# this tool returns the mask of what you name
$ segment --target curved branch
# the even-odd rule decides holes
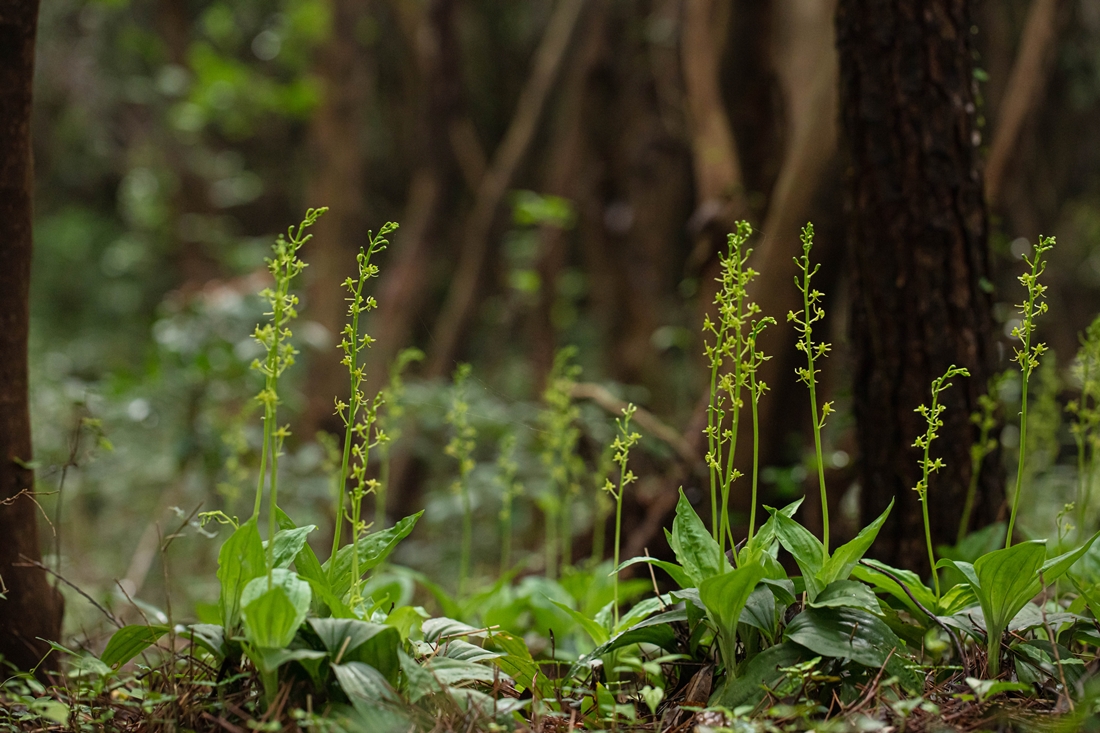
[[[478,286],[489,250],[490,231],[499,206],[531,144],[578,20],[585,3],[581,0],[560,0],[555,8],[536,53],[532,72],[520,96],[514,116],[504,137],[478,187],[474,207],[466,223],[457,269],[440,315],[433,330],[435,342],[428,373],[437,377],[447,371],[454,359],[460,336],[473,310]]]
[[[636,408],[634,420],[642,430],[672,447],[687,466],[693,466],[701,462],[702,456],[678,431],[662,421],[652,413],[642,408]],[[571,391],[571,397],[575,399],[588,399],[595,403],[612,415],[619,416],[628,405],[601,385],[594,383],[575,383]]]
[[[988,205],[992,208],[998,204],[1004,186],[1008,163],[1016,147],[1020,133],[1027,118],[1040,102],[1053,55],[1051,51],[1056,37],[1057,24],[1056,19],[1060,0],[1033,0],[1028,12],[1018,54],[1002,97],[986,169],[986,196]]]

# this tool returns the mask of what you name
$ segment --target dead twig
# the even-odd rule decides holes
[[[118,628],[122,628],[123,624],[109,611],[82,589],[52,569],[40,562],[26,557],[25,555],[20,554],[21,563],[13,563],[13,566],[20,567],[36,567],[54,576],[57,580],[66,584],[92,604],[96,608],[105,615],[108,620]]]
[[[901,579],[889,571],[861,560],[860,564],[885,575],[898,584],[914,604],[932,621],[949,635],[963,664],[964,669],[969,673],[969,662],[961,642],[954,630],[944,623],[934,614],[916,599],[912,593]]]
[[[680,432],[665,423],[644,408],[637,408],[633,418],[642,430],[672,447],[686,465],[693,467],[701,463],[702,459]],[[613,415],[620,415],[628,403],[620,399],[603,386],[595,383],[583,382],[572,385],[571,398],[590,400]]]

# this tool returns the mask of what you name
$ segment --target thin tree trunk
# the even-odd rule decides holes
[[[804,389],[795,376],[795,366],[804,365],[805,356],[795,348],[796,335],[785,314],[801,307],[800,296],[792,281],[797,271],[793,259],[800,252],[799,231],[806,222],[822,182],[836,156],[838,137],[837,62],[833,28],[835,5],[834,0],[780,0],[772,5],[773,21],[770,56],[784,99],[785,148],[779,173],[769,197],[767,212],[760,232],[750,244],[755,250],[749,265],[761,273],[750,286],[750,295],[764,313],[778,320],[764,331],[758,344],[771,358],[762,365],[757,377],[771,388],[759,405],[761,467],[789,460],[783,453],[789,434],[808,428],[811,421]],[[740,430],[737,451],[741,472],[750,477],[752,449],[752,429]],[[815,244],[814,261],[827,263],[840,254],[842,242],[821,236]],[[806,509],[820,517],[819,492],[809,491]],[[833,268],[825,270],[817,284],[830,296],[833,290],[824,279]]]
[[[307,317],[326,328],[329,343],[326,348],[313,354],[309,362],[309,381],[313,397],[303,421],[303,439],[311,439],[317,430],[340,431],[342,426],[334,415],[333,399],[338,396],[346,402],[349,388],[346,368],[340,363],[341,355],[337,347],[347,315],[346,293],[342,283],[355,269],[355,254],[366,241],[365,210],[366,195],[363,138],[365,97],[369,80],[363,52],[355,38],[355,28],[363,13],[362,6],[353,0],[329,0],[332,23],[329,37],[317,51],[315,71],[321,85],[321,102],[312,119],[308,144],[309,156],[308,207],[328,206],[330,210],[315,226],[309,252],[304,255],[310,261]]]
[[[406,199],[406,213],[393,239],[394,245],[383,265],[378,291],[379,308],[370,324],[370,332],[377,340],[367,362],[367,387],[369,395],[385,386],[391,364],[401,350],[414,342],[415,323],[423,321],[422,310],[430,299],[433,270],[425,264],[432,262],[444,233],[447,212],[454,199],[452,192],[460,187],[459,168],[477,167],[477,162],[460,165],[456,159],[484,157],[472,148],[480,148],[468,117],[464,113],[462,77],[462,51],[456,22],[457,0],[433,0],[426,6],[393,0],[390,7],[397,13],[407,43],[414,53],[422,98],[418,100],[422,158],[413,172]],[[386,495],[389,508],[400,516],[414,512],[420,501],[413,455],[407,447],[415,442],[415,424],[391,449],[391,465]],[[468,152],[464,157],[457,152],[458,147]],[[469,170],[462,175],[472,175],[477,171]]]
[[[999,107],[985,175],[987,200],[990,208],[995,208],[1000,202],[1010,160],[1017,147],[1018,138],[1028,117],[1041,101],[1053,59],[1053,49],[1057,34],[1057,19],[1060,0],[1032,0],[1020,43],[1020,47]]]
[[[369,395],[384,386],[391,363],[398,353],[414,342],[414,327],[431,293],[432,268],[426,265],[432,261],[448,207],[454,197],[451,193],[460,180],[456,168],[477,167],[476,162],[458,165],[455,141],[466,141],[457,146],[470,159],[483,157],[476,139],[470,139],[472,124],[463,113],[462,56],[455,15],[457,9],[455,0],[433,0],[427,6],[395,1],[390,4],[398,15],[407,43],[416,58],[417,88],[422,91],[418,102],[421,157],[412,173],[400,228],[393,238],[394,245],[383,262],[377,297],[379,308],[371,323],[371,334],[377,339],[367,361],[367,384]]]
[[[157,142],[164,146],[163,153],[171,170],[176,172],[179,182],[171,198],[172,211],[170,219],[173,223],[169,235],[173,249],[173,265],[181,290],[188,293],[198,291],[210,280],[222,274],[217,259],[211,255],[202,242],[194,239],[194,234],[185,234],[178,224],[185,215],[209,216],[215,212],[207,195],[208,183],[195,169],[193,147],[183,144],[167,128],[159,133],[167,138]],[[156,27],[164,43],[170,63],[188,69],[192,22],[185,0],[159,0],[156,9]]]
[[[719,219],[722,239],[732,220],[744,215],[747,209],[744,199],[743,177],[733,131],[722,99],[719,75],[721,45],[726,28],[716,25],[719,4],[713,0],[684,0],[681,39],[681,55],[687,113],[691,138],[698,209],[695,216],[706,220]]]
[[[594,3],[581,37],[577,40],[578,48],[563,76],[561,98],[554,113],[547,149],[552,153],[546,164],[545,192],[577,203],[589,187],[583,177],[586,159],[591,153],[587,145],[586,127],[591,123],[591,106],[590,102],[593,69],[606,43],[605,34],[607,3],[601,0]],[[552,223],[540,227],[537,263],[540,285],[537,302],[530,315],[530,356],[538,391],[541,392],[559,346],[553,313],[559,297],[558,282],[562,270],[566,265],[572,232]]]
[[[978,159],[971,31],[974,13],[972,0],[839,0],[837,23],[843,128],[850,154],[848,181],[852,301],[853,392],[860,451],[861,511],[865,523],[883,511],[892,498],[896,505],[876,544],[875,556],[888,563],[927,571],[922,514],[915,488],[921,474],[913,441],[926,427],[914,408],[929,401],[929,383],[953,364],[971,371],[942,396],[944,426],[931,452],[947,463],[931,480],[929,504],[933,544],[953,542],[971,471],[969,450],[976,434],[968,419],[996,366],[990,296],[982,287],[989,275],[986,214]],[[988,457],[979,487],[975,524],[992,521],[1002,500],[998,454]]]
[[[581,0],[560,0],[550,19],[544,36],[536,52],[531,75],[521,94],[513,119],[478,188],[474,205],[466,224],[459,253],[459,261],[447,296],[433,331],[434,342],[428,369],[429,374],[439,377],[450,372],[459,347],[459,342],[477,303],[476,296],[490,248],[491,229],[501,202],[531,144],[585,3]]]
[[[28,469],[32,454],[28,391],[29,288],[32,253],[32,210],[33,176],[30,129],[35,39],[39,3],[35,0],[1,0],[0,5],[0,582],[0,657],[23,670],[33,669],[50,649],[42,639],[58,640],[60,636],[63,602],[60,594],[48,582],[43,569],[26,565],[40,558],[33,470]]]

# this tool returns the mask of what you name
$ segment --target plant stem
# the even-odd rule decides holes
[[[815,453],[819,483],[823,530],[823,544],[825,558],[829,557],[830,536],[829,525],[828,503],[824,471],[823,453],[821,443],[821,426],[819,422],[815,386],[812,380],[809,386],[814,427]],[[813,361],[811,357],[809,369],[813,370]]]
[[[558,523],[557,521],[558,513],[556,509],[551,509],[546,511],[545,522],[545,546],[544,548],[547,578],[554,580],[557,578],[558,541],[557,534]]]
[[[755,369],[750,371],[750,394],[752,398],[753,450],[752,476],[751,483],[751,500],[750,517],[747,542],[751,542],[755,531],[758,480],[759,446],[759,429],[758,406],[759,396],[757,389]],[[755,353],[755,338],[752,349]]]
[[[1029,374],[1025,373],[1022,379],[1021,398],[1021,418],[1019,444],[1019,452],[1017,464],[1017,473],[1009,522],[1007,527],[1006,548],[1010,547],[1012,543],[1012,536],[1018,509],[1024,471],[1027,424],[1027,405]],[[1028,347],[1025,341],[1025,349]]]
[[[720,435],[716,435],[721,428],[720,421],[716,427],[715,423],[716,403],[718,391],[717,384],[717,375],[720,362],[716,359],[712,363],[710,385],[710,404],[708,408],[708,427],[707,431],[709,452],[715,460],[709,465],[711,496],[711,505],[712,535],[715,541],[719,540],[721,523],[719,513],[718,466],[721,460],[721,444]],[[723,344],[724,328],[718,334],[715,350],[720,350]]]
[[[805,353],[808,367],[797,369],[798,377],[809,387],[816,459],[819,484],[822,516],[824,556],[829,558],[829,529],[828,506],[821,439],[821,432],[825,419],[832,411],[832,402],[823,403],[820,418],[816,396],[816,358],[826,356],[830,346],[827,342],[814,343],[812,324],[824,318],[824,312],[818,302],[823,295],[811,287],[812,276],[820,269],[820,264],[811,268],[809,256],[813,244],[814,228],[809,222],[802,230],[800,238],[803,246],[803,256],[793,258],[801,272],[802,278],[795,277],[796,286],[803,295],[803,309],[801,315],[791,311],[787,317],[801,334],[797,348]]]
[[[464,598],[471,569],[472,539],[473,530],[472,517],[472,505],[467,481],[463,478],[461,490],[461,499],[463,512],[462,535],[459,576],[459,598]]]
[[[1039,283],[1039,276],[1044,272],[1046,263],[1042,255],[1054,246],[1053,237],[1040,237],[1034,248],[1032,259],[1024,258],[1030,269],[1018,278],[1028,289],[1028,300],[1018,307],[1023,316],[1021,324],[1013,329],[1013,335],[1021,340],[1023,348],[1016,351],[1016,358],[1021,368],[1021,411],[1020,438],[1016,480],[1009,522],[1006,535],[1006,548],[1011,546],[1014,526],[1019,506],[1019,501],[1023,480],[1026,449],[1028,390],[1030,377],[1046,348],[1044,344],[1032,345],[1032,336],[1035,326],[1035,317],[1047,311],[1047,304],[1042,301],[1046,287]]]
[[[617,628],[619,621],[619,573],[622,517],[622,493],[625,475],[625,463],[620,476],[619,488],[616,494],[615,533],[613,556],[613,612],[614,624]]]
[[[961,544],[967,535],[974,503],[976,498],[977,488],[980,477],[981,467],[984,457],[980,454],[974,454],[971,461],[971,473],[965,501],[960,520],[956,542],[956,546]],[[980,433],[980,439],[983,446],[988,440],[988,431],[983,429]]]
[[[626,487],[637,479],[633,472],[628,470],[629,450],[640,438],[640,434],[630,431],[629,425],[636,408],[632,403],[623,409],[623,417],[616,420],[619,434],[613,442],[614,460],[620,467],[619,483],[616,489],[608,479],[605,484],[605,488],[616,500],[615,519],[615,540],[613,552],[613,610],[614,628],[619,624],[619,575],[623,495]]]
[[[735,546],[731,534],[732,530],[729,521],[729,501],[732,483],[735,469],[734,462],[736,451],[737,434],[739,419],[739,411],[736,398],[734,398],[733,413],[727,457],[727,464],[721,487],[722,500],[721,511],[721,525],[719,543],[721,551],[725,553],[727,536],[730,540],[731,547]]]
[[[352,295],[351,349],[345,352],[345,358],[350,360],[347,364],[349,371],[349,403],[345,420],[345,437],[342,454],[340,472],[337,478],[335,488],[336,499],[333,543],[330,557],[335,558],[342,541],[342,529],[344,521],[344,504],[347,491],[347,480],[355,423],[362,404],[357,376],[358,364],[358,331],[360,310],[358,306],[361,300],[362,289],[366,278],[360,276]],[[329,581],[333,579],[336,564],[334,560],[329,567]]]
[[[567,483],[562,492],[562,506],[560,514],[561,526],[560,532],[561,542],[561,553],[560,566],[563,571],[572,565],[572,505],[571,486]]]

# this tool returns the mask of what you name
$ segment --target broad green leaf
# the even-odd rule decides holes
[[[985,702],[993,697],[1002,693],[1011,691],[1028,692],[1031,690],[1031,685],[1018,682],[1005,681],[985,680],[971,677],[967,677],[966,682],[980,702]]]
[[[284,569],[274,569],[270,584],[267,575],[252,579],[242,590],[240,603],[246,638],[255,646],[271,649],[285,647],[290,643],[309,610],[311,595],[310,585],[291,571]]]
[[[697,586],[707,579],[721,574],[732,568],[728,560],[689,502],[681,489],[670,539],[670,546],[683,569],[692,580],[691,585]]]
[[[846,580],[855,566],[871,546],[893,507],[893,498],[884,512],[870,524],[860,531],[857,536],[847,543],[835,549],[831,557],[827,558],[824,563],[818,578],[823,586],[827,585],[837,580]]]
[[[299,575],[305,579],[311,581],[315,580],[323,583],[327,586],[328,582],[321,565],[315,553],[308,543],[304,543],[294,559],[295,568]]]
[[[1042,581],[1048,585],[1066,573],[1091,547],[1100,535],[1099,531],[1082,545],[1076,549],[1046,561],[1042,567]]]
[[[842,607],[862,609],[875,614],[880,613],[880,607],[878,599],[867,585],[853,580],[837,580],[826,586],[814,601],[810,602],[810,606],[817,608],[837,608]]]
[[[825,561],[824,545],[798,522],[766,506],[775,522],[775,532],[779,542],[794,558],[802,573],[807,593],[811,600],[823,589],[824,585],[817,579]]]
[[[411,707],[400,702],[384,702],[380,700],[368,701],[356,698],[351,701],[352,707],[333,711],[333,715],[338,715],[333,727],[334,731],[349,731],[375,733],[406,733],[417,730],[419,726],[410,719]]]
[[[294,565],[298,575],[309,583],[313,592],[312,610],[315,615],[322,615],[326,606],[331,615],[339,617],[349,617],[353,615],[342,601],[333,594],[329,581],[315,553],[306,541],[294,557]]]
[[[351,608],[332,593],[331,587],[323,574],[320,578],[314,577],[302,576],[310,585],[313,596],[311,607],[315,614],[320,617],[325,615],[325,608],[330,616],[337,618],[358,618]]]
[[[777,554],[778,546],[778,541],[775,531],[775,520],[769,516],[768,520],[763,524],[746,545],[740,554],[742,562],[754,560],[761,554],[767,554],[773,557]],[[794,514],[804,501],[804,496],[800,498],[777,511],[787,518],[793,518]]]
[[[969,583],[962,583],[953,587],[942,596],[939,602],[938,615],[949,615],[954,614],[966,608],[973,606],[978,603],[978,599]]]
[[[796,644],[784,642],[770,647],[758,654],[744,665],[738,676],[727,676],[725,682],[714,691],[708,703],[712,706],[720,706],[731,710],[744,705],[755,705],[767,696],[767,690],[775,688],[785,677],[785,673],[779,670],[792,666],[802,660],[806,651]]]
[[[241,594],[245,586],[253,579],[266,573],[266,558],[254,517],[237,528],[223,544],[219,551],[217,575],[220,585],[219,608],[223,625],[231,632],[235,631],[239,623],[240,617]]]
[[[617,633],[635,625],[655,612],[662,611],[675,604],[671,594],[666,594],[662,596],[647,598],[637,603],[626,613],[620,617],[619,624],[613,631]]]
[[[501,672],[485,665],[443,656],[434,656],[425,666],[426,671],[444,686],[452,686],[470,682],[492,683],[497,680],[507,678]]]
[[[325,652],[303,648],[296,649],[280,648],[270,648],[254,647],[250,656],[261,671],[270,673],[276,671],[285,664],[291,661],[298,661],[308,668],[316,668],[317,664],[311,665],[311,662],[318,663],[329,655]]]
[[[209,624],[194,624],[186,628],[191,634],[191,643],[201,646],[213,655],[220,661],[224,659],[226,655],[224,629],[221,625]]]
[[[357,619],[309,618],[309,624],[331,656],[334,663],[357,662],[367,664],[376,669],[388,680],[395,681],[399,665],[397,652],[402,643],[398,629],[388,625],[365,622]]]
[[[60,726],[66,726],[69,722],[71,714],[71,708],[66,704],[54,699],[39,697],[28,704],[26,709],[29,714],[46,719]],[[4,597],[0,594],[0,600]]]
[[[760,581],[767,585],[770,589],[780,607],[784,609],[793,604],[796,600],[793,581],[785,577],[781,578],[766,576]]]
[[[385,677],[376,669],[370,665],[359,662],[352,661],[346,663],[332,664],[331,667],[342,690],[353,703],[358,700],[369,704],[375,704],[380,701],[395,702],[399,699],[395,692]]]
[[[423,622],[422,629],[425,641],[432,643],[444,643],[449,639],[467,636],[484,636],[486,631],[454,619],[443,617],[434,617]]]
[[[740,623],[748,625],[760,630],[770,644],[774,643],[778,629],[777,609],[775,596],[769,587],[762,584],[751,593],[739,619]]]
[[[746,603],[756,586],[765,575],[765,571],[762,565],[756,563],[742,566],[721,575],[709,578],[699,586],[699,595],[711,620],[719,632],[719,640],[724,662],[728,671],[734,668],[737,626]]]
[[[1010,621],[1040,590],[1038,575],[1045,561],[1046,549],[1043,541],[1022,542],[1022,543],[986,554],[975,562],[973,569],[979,583],[974,592],[978,595],[989,633],[998,640]]]
[[[416,587],[415,583],[408,575],[383,572],[375,572],[361,587],[361,591],[364,596],[370,598],[383,609],[406,606],[412,602]]]
[[[408,640],[415,635],[419,635],[423,622],[430,617],[422,607],[414,606],[403,606],[395,609],[388,614],[385,623],[397,629],[402,640]]]
[[[923,620],[924,624],[930,623],[926,615],[905,591],[905,587],[921,605],[933,614],[943,612],[939,606],[934,592],[925,585],[917,574],[909,570],[894,568],[878,561],[869,559],[863,561],[852,569],[850,576],[870,585],[877,590],[888,594],[902,604],[916,619]],[[897,581],[904,584],[904,588]]]
[[[886,671],[897,676],[908,691],[919,692],[922,685],[914,673],[907,668],[901,655],[904,651],[901,642],[891,629],[879,618],[862,610],[847,608],[808,608],[792,620],[785,632],[786,640],[802,645],[816,654],[836,658],[846,658],[871,669],[878,669],[886,665]]]
[[[478,662],[489,661],[503,656],[503,653],[490,651],[471,643],[458,639],[446,643],[442,650],[442,656],[469,662]]]
[[[574,670],[615,650],[638,643],[648,643],[676,653],[676,636],[670,624],[687,621],[687,612],[683,610],[672,610],[651,617],[622,632],[611,637],[608,641],[580,658],[574,666]]]
[[[424,511],[422,511],[398,521],[393,527],[366,535],[358,540],[354,545],[349,544],[339,549],[335,557],[325,562],[322,567],[330,580],[333,595],[342,599],[351,587],[353,580],[351,576],[352,568],[353,548],[357,548],[359,559],[359,572],[365,573],[384,561],[400,542],[411,533]]]
[[[594,645],[598,646],[607,642],[610,636],[610,632],[592,619],[562,603],[549,598],[549,600],[555,605],[572,618],[585,632],[590,638]]]
[[[70,676],[77,677],[95,676],[102,677],[110,677],[115,671],[101,660],[88,652],[77,652],[53,641],[46,640],[47,644],[54,650],[72,657],[68,665]]]
[[[274,554],[274,568],[288,568],[306,544],[308,534],[317,528],[314,524],[298,528],[279,530],[275,535]],[[265,549],[267,544],[263,542]]]
[[[534,661],[526,644],[522,639],[504,632],[493,632],[486,641],[486,645],[504,654],[491,661],[516,682],[517,690],[531,690],[533,685],[537,685],[538,695],[552,694],[546,675],[539,674],[539,667]]]
[[[1080,581],[1074,577],[1070,577],[1071,581],[1085,605],[1094,618],[1100,619],[1100,586],[1093,585],[1091,586]]]
[[[1048,639],[1036,638],[1023,643],[1015,643],[1009,648],[1017,657],[1017,663],[1022,659],[1052,681],[1059,682],[1064,674],[1066,684],[1072,689],[1079,689],[1078,685],[1086,673],[1085,662],[1064,646],[1059,644],[1056,651]]]
[[[127,625],[115,632],[108,642],[100,658],[103,663],[114,668],[118,668],[159,640],[170,628],[165,625]]]
[[[937,568],[948,567],[953,568],[959,572],[963,577],[966,584],[970,585],[976,592],[980,586],[980,582],[974,568],[973,564],[965,561],[956,561],[949,558],[943,558],[937,562]]]
[[[653,565],[665,571],[680,588],[695,587],[695,582],[689,574],[678,564],[649,557],[636,557],[623,562],[618,569],[620,571],[632,565],[640,563],[645,563]]]
[[[414,704],[425,696],[442,691],[442,687],[435,677],[417,661],[402,651],[399,655],[400,666],[405,679],[403,690],[409,702]]]
[[[497,725],[508,731],[514,724],[514,714],[526,708],[531,701],[491,695],[467,687],[449,688],[448,693],[458,706],[468,714],[482,720],[495,720]]]

